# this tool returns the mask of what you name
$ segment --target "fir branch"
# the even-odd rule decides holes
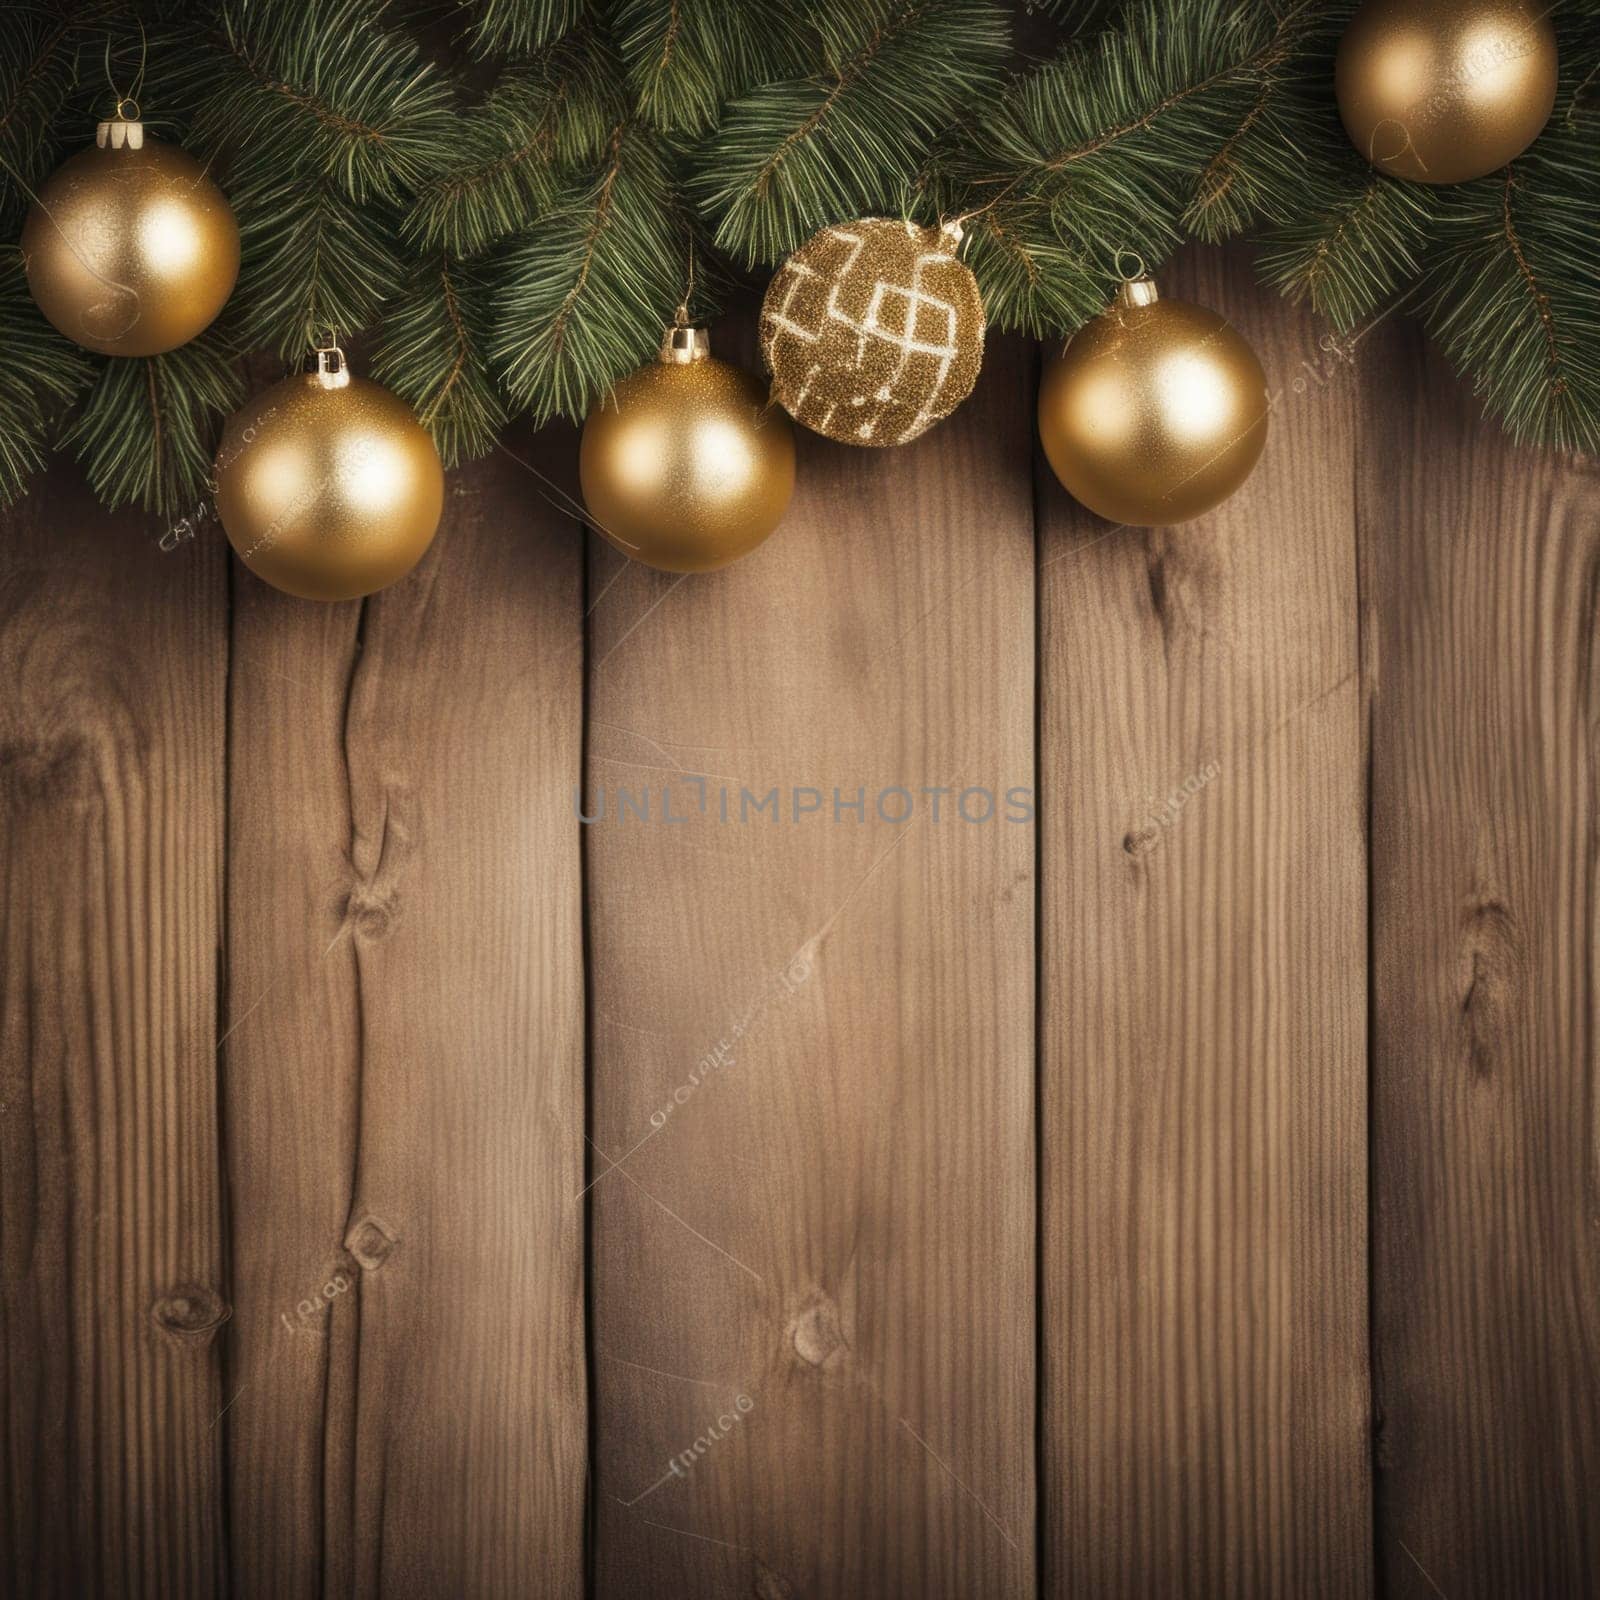
[[[1200,169],[1180,222],[1189,234],[1213,243],[1241,232],[1260,217],[1283,219],[1304,177],[1304,159],[1289,135],[1285,83],[1276,70],[1288,53],[1267,55],[1260,63],[1261,77],[1247,112]]]
[[[73,88],[80,31],[85,18],[77,14],[28,9],[13,17],[0,32],[0,173],[11,181],[0,184],[0,224],[9,236],[17,230],[28,199],[26,189],[38,186],[52,165],[59,148],[55,123]]]
[[[584,10],[586,0],[476,0],[470,35],[472,50],[482,56],[526,55],[556,41],[577,24]]]
[[[108,508],[135,502],[147,510],[170,518],[199,499],[208,486],[220,420],[239,405],[245,392],[227,338],[213,329],[175,351],[152,357],[108,360],[62,443],[74,445],[94,491]]]
[[[716,225],[715,244],[747,264],[778,259],[826,223],[898,208],[940,133],[984,92],[995,86],[1007,39],[1006,16],[984,0],[866,0],[859,7],[815,12],[827,68],[822,73],[766,84],[731,105],[716,131],[700,150],[691,189]]]
[[[508,244],[495,260],[491,355],[517,408],[530,410],[539,425],[558,414],[579,421],[607,387],[651,355],[686,288],[689,230],[675,203],[669,154],[656,135],[636,124],[619,124],[601,170],[575,188],[535,227]]]
[[[1105,271],[1087,259],[1079,248],[1063,241],[1048,208],[1020,199],[994,205],[969,222],[962,256],[978,280],[988,320],[996,326],[1023,330],[1032,338],[1073,329],[1105,307]]]
[[[219,30],[195,56],[185,91],[195,101],[194,132],[207,147],[239,144],[255,159],[277,168],[322,173],[334,179],[354,202],[397,197],[432,174],[455,124],[449,87],[421,57],[412,41],[382,26],[384,6],[371,0],[304,0],[298,5],[250,5],[247,0],[223,0]]]
[[[82,351],[54,331],[38,311],[29,293],[20,253],[10,249],[0,253],[0,505],[7,504],[23,491],[28,476],[44,464],[49,429],[53,413],[68,404],[92,376],[92,367]]]
[[[1321,197],[1316,209],[1271,232],[1257,260],[1262,278],[1296,301],[1305,301],[1345,332],[1390,300],[1419,271],[1435,208],[1434,193],[1422,185],[1392,179],[1379,173],[1350,151],[1331,173],[1308,174],[1307,192]]]
[[[800,10],[782,0],[621,0],[611,21],[641,117],[663,131],[702,134],[712,126],[722,105],[755,85],[803,72],[814,44],[803,24]]]
[[[611,130],[624,113],[619,64],[601,40],[581,29],[530,63],[505,76],[481,105],[460,118],[449,164],[422,186],[404,223],[405,236],[413,243],[461,257],[478,253],[498,239],[527,225],[552,204],[563,176],[600,158]]]
[[[416,270],[397,303],[385,314],[383,336],[373,358],[373,374],[407,400],[430,431],[447,468],[490,451],[507,414],[487,361],[485,345],[487,287],[470,266],[442,258]]]
[[[1285,76],[1276,83],[1274,127],[1270,135],[1277,172],[1274,197],[1258,209],[1270,225],[1257,265],[1263,279],[1298,301],[1306,301],[1345,331],[1387,304],[1418,272],[1436,207],[1433,191],[1426,186],[1395,181],[1380,174],[1358,155],[1345,132],[1334,99],[1334,57],[1353,6],[1342,0],[1316,17],[1292,55]]]
[[[1161,0],[1130,0],[1110,29],[1070,40],[1048,61],[1018,77],[972,127],[947,140],[936,159],[935,188],[947,205],[967,204],[973,240],[969,253],[994,322],[1032,332],[1067,331],[1100,307],[1119,252],[1133,252],[1153,268],[1187,231],[1212,239],[1237,231],[1258,215],[1287,215],[1302,177],[1293,134],[1299,114],[1290,85],[1303,66],[1312,32],[1303,3],[1279,14],[1257,0],[1194,0],[1179,24]],[[1031,266],[1026,274],[1007,265],[1020,258]]]
[[[1550,124],[1526,153],[1496,175],[1453,187],[1441,197],[1441,214],[1426,275],[1428,328],[1516,440],[1600,453],[1600,259],[1595,248],[1595,217],[1600,214],[1600,143],[1592,116],[1567,116],[1581,87],[1582,61],[1571,61]]]
[[[253,167],[234,184],[234,202],[241,221],[241,275],[235,292],[241,335],[250,346],[267,344],[286,360],[301,357],[328,331],[352,334],[372,322],[387,299],[399,292],[406,271],[393,246],[390,221],[379,208],[352,204],[328,178],[305,178],[292,170],[278,175]]]

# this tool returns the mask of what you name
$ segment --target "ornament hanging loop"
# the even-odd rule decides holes
[[[144,133],[142,122],[136,119],[125,119],[120,115],[121,107],[131,103],[137,112],[137,102],[119,101],[119,114],[117,119],[99,122],[96,131],[96,146],[100,148],[140,150],[144,145]]]
[[[1120,280],[1115,299],[1119,307],[1132,308],[1150,305],[1160,298],[1156,284],[1149,275],[1143,257],[1129,249],[1118,249],[1114,263]],[[1135,265],[1135,271],[1125,271],[1124,260],[1131,260]]]
[[[138,100],[118,93],[113,118],[97,123],[96,144],[100,148],[142,150],[144,139],[140,106]]]
[[[691,232],[687,242],[687,265],[685,287],[683,298],[675,310],[673,328],[678,329],[687,329],[690,325],[690,308],[694,299],[696,283],[694,238]]]
[[[125,96],[118,87],[111,70],[112,37],[107,33],[104,65],[107,82],[116,100],[115,121],[138,124],[140,113],[136,97],[142,90],[146,70],[148,51],[148,40],[142,19],[135,17],[140,37],[139,62],[132,85]],[[124,109],[131,104],[133,109],[130,117]],[[130,142],[133,148],[139,148],[139,144]],[[117,141],[115,147],[120,147],[121,141]]]
[[[338,343],[337,331],[329,330],[327,344],[316,346],[314,351],[316,362],[314,377],[319,386],[328,389],[341,388],[349,385],[350,375],[345,355]]]
[[[688,365],[708,359],[710,355],[709,336],[707,330],[682,323],[675,325],[665,332],[658,359],[666,365]]]

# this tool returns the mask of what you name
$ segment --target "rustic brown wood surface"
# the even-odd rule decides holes
[[[586,1431],[582,1213],[570,1200],[582,1184],[583,992],[578,843],[569,808],[581,751],[581,547],[517,462],[502,454],[455,476],[444,528],[414,579],[363,604],[324,606],[289,599],[236,572],[230,708],[229,982],[221,1059],[233,1267],[225,1423],[233,1587],[245,1595],[526,1595],[530,1572],[552,1597],[580,1594]]]
[[[1275,303],[1215,253],[1167,275],[1164,291],[1219,308],[1249,336],[1276,388],[1265,456],[1248,486],[1218,511],[1175,530],[1122,530],[1082,512],[1041,465],[1042,937],[1043,1476],[1047,1593],[1065,1595],[1360,1594],[1368,1589],[1362,782],[1352,461],[1354,384],[1339,371],[1297,392],[1290,377],[1319,358],[1316,323]]]
[[[1383,356],[1363,394],[1360,516],[1365,587],[1372,598],[1366,668],[1372,691],[1373,1335],[1380,1552],[1395,1596],[1595,1595],[1600,1582],[1600,1063],[1596,1054],[1600,956],[1600,796],[1596,760],[1600,720],[1600,468],[1516,448],[1489,428],[1412,329],[1383,330]]]
[[[214,1053],[223,857],[227,556],[213,543],[178,558],[161,553],[143,518],[105,515],[69,466],[59,466],[7,515],[0,547],[0,982],[0,1321],[5,1343],[0,1415],[0,1593],[21,1596],[208,1594],[222,1581],[225,1556],[222,1441],[212,1427],[220,1403],[220,1329],[227,1314]]]
[[[589,812],[603,786],[614,804],[589,830],[596,1382],[598,1395],[597,1578],[605,1594],[1019,1596],[1033,1593],[1033,827],[957,809],[963,788],[1033,787],[1032,509],[1029,483],[1031,351],[997,342],[982,393],[943,430],[899,451],[869,452],[802,438],[799,492],[783,537],[722,575],[693,582],[596,561],[589,675]],[[616,788],[668,790],[687,823],[646,827],[617,815]],[[726,1432],[685,1468],[668,1465],[709,1431]],[[740,816],[775,788],[786,817]],[[796,789],[819,793],[821,809],[793,821]],[[937,823],[921,790],[948,787]],[[833,807],[865,790],[865,819]]]
[[[453,475],[447,526],[417,577],[363,606],[319,607],[279,597],[230,564],[213,533],[163,555],[145,518],[106,516],[64,465],[5,517],[0,543],[0,1005],[0,1254],[4,1265],[0,1589],[5,1595],[832,1596],[1593,1594],[1600,1572],[1591,1485],[1600,1480],[1600,1145],[1595,1078],[1597,468],[1510,447],[1398,318],[1335,355],[1314,321],[1251,287],[1245,255],[1192,251],[1164,281],[1236,318],[1278,391],[1267,458],[1239,499],[1187,531],[1114,531],[1075,509],[1033,457],[1034,351],[999,339],[970,404],[915,447],[860,453],[803,437],[796,507],[771,545],[719,576],[675,580],[624,563],[568,516],[572,438],[555,430]],[[1037,824],[931,822],[922,789],[1037,785]],[[919,802],[908,825],[875,817],[872,796],[900,784]],[[741,792],[781,791],[786,817],[737,820]],[[793,790],[819,790],[821,812],[792,820]]]

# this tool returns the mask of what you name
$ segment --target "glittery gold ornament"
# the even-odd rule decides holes
[[[249,570],[286,593],[307,599],[342,600],[368,595],[398,580],[413,568],[432,542],[443,506],[443,470],[433,442],[405,403],[379,384],[351,376],[337,348],[318,352],[317,371],[295,375],[268,389],[229,419],[216,462],[216,504],[229,541]]]
[[[1107,519],[1132,526],[1163,526],[1197,517],[1234,493],[1250,475],[1266,441],[1268,404],[1262,367],[1246,341],[1216,312],[1185,301],[1160,299],[1149,277],[1125,282],[1112,306],[1078,330],[1063,353],[1047,364],[1038,403],[1039,434],[1048,459],[1063,486],[1090,510]]]
[[[1437,184],[1455,183],[1486,175],[1518,156],[1542,130],[1551,112],[1557,88],[1557,49],[1548,0],[1365,0],[1345,31],[1336,57],[1335,92],[1346,129],[1362,155],[1391,176]]]
[[[678,326],[667,333],[659,359],[627,376],[585,418],[578,468],[584,500],[600,532],[622,552],[652,567],[675,572],[707,571],[726,565],[764,542],[781,521],[793,491],[795,468],[793,429],[753,375],[710,356],[706,330]]]
[[[982,361],[986,318],[975,278],[956,253],[962,235],[954,223],[938,230],[895,220],[871,219],[822,229],[784,262],[768,286],[760,318],[760,341],[778,400],[803,425],[843,443],[882,446],[906,443],[949,414],[972,392]]]
[[[171,350],[201,334],[221,310],[237,279],[240,258],[239,231],[229,203],[198,162],[182,150],[150,137],[139,121],[119,119],[99,123],[96,144],[65,161],[43,185],[25,223],[21,244],[31,294],[48,320],[68,338],[90,350],[117,356],[148,356]]]

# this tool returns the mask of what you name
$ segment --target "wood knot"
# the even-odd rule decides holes
[[[1013,900],[1018,887],[1030,881],[1032,875],[1030,871],[1024,868],[1015,871],[1011,882],[999,892],[998,899],[1001,904],[1010,904]]]
[[[826,1295],[818,1294],[790,1321],[789,1334],[794,1350],[802,1360],[813,1366],[822,1367],[844,1344],[837,1308]]]
[[[381,940],[390,933],[400,914],[398,895],[393,892],[383,893],[362,884],[350,892],[345,901],[344,917],[361,939],[369,941]]]
[[[1462,911],[1460,957],[1461,986],[1460,1013],[1464,1047],[1474,1075],[1489,1077],[1505,1041],[1515,1031],[1517,1002],[1523,983],[1524,959],[1521,934],[1513,915],[1499,899],[1483,898],[1472,902]]]
[[[755,1573],[752,1594],[755,1600],[793,1600],[794,1591],[790,1584],[758,1557],[752,1557]]]
[[[382,1266],[399,1243],[399,1238],[379,1219],[369,1214],[356,1224],[346,1237],[344,1248],[363,1270],[375,1271]]]
[[[206,1344],[231,1315],[231,1307],[209,1288],[192,1284],[179,1284],[158,1298],[151,1307],[151,1317],[161,1331],[178,1342],[188,1344]]]
[[[1154,847],[1158,837],[1158,829],[1147,826],[1125,834],[1122,844],[1123,851],[1132,856],[1139,856],[1147,853]]]
[[[1168,620],[1168,582],[1163,552],[1151,551],[1147,555],[1147,580],[1152,611],[1165,630]]]
[[[87,740],[71,737],[48,740],[17,738],[0,743],[0,794],[19,808],[53,805],[78,805],[95,798],[101,787],[94,753]]]

